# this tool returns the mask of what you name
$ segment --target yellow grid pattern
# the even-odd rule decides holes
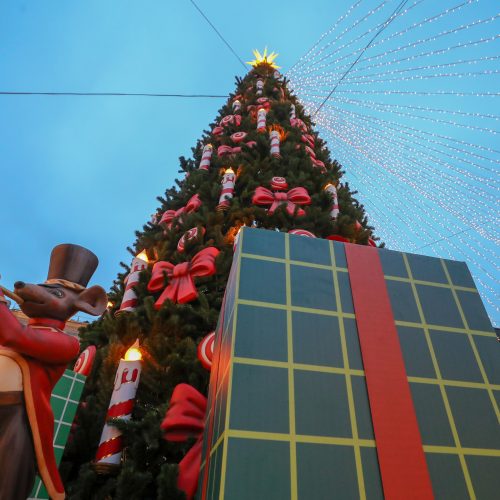
[[[285,258],[269,257],[244,252],[243,231],[240,235],[240,251],[236,264],[238,268],[235,282],[234,315],[231,344],[231,353],[227,368],[222,378],[229,377],[224,427],[223,431],[211,448],[209,455],[212,456],[222,445],[223,449],[220,487],[218,496],[220,500],[224,499],[227,466],[228,438],[237,438],[290,442],[291,499],[298,499],[296,443],[327,444],[353,447],[358,481],[359,498],[365,499],[366,495],[361,458],[361,448],[376,448],[375,440],[359,439],[351,377],[364,377],[364,371],[350,368],[344,323],[344,319],[355,319],[355,314],[342,312],[338,272],[347,272],[347,268],[336,265],[333,242],[329,242],[331,265],[318,264],[290,259],[289,235],[285,234]],[[469,329],[456,290],[478,293],[474,288],[453,285],[445,262],[441,260],[448,283],[438,283],[414,279],[406,253],[402,254],[408,277],[384,276],[388,280],[407,282],[411,287],[419,314],[420,322],[395,321],[395,325],[419,328],[423,330],[437,378],[408,376],[408,381],[414,383],[438,385],[443,399],[455,446],[422,445],[426,453],[458,455],[470,498],[476,498],[465,457],[469,456],[500,457],[500,450],[462,447],[445,388],[450,387],[474,388],[487,390],[499,421],[500,415],[492,390],[500,390],[500,385],[489,382],[474,341],[474,335],[497,338],[492,331]],[[287,369],[288,374],[289,418],[289,433],[278,433],[230,429],[230,413],[232,386],[232,368],[234,363]],[[307,370],[313,372],[333,373],[345,376],[352,438],[318,436],[297,434],[295,429],[294,370]],[[274,361],[234,356],[238,305],[245,305],[286,311],[287,325],[287,361]],[[293,331],[292,312],[298,312],[337,317],[339,321],[343,368],[293,362]],[[470,342],[484,382],[471,382],[443,379],[440,370],[429,331],[433,329],[466,335]],[[238,298],[241,262],[242,258],[285,264],[286,294],[286,303],[282,304]],[[332,271],[336,301],[336,311],[311,308],[292,305],[290,269],[291,265],[328,270]],[[464,328],[427,324],[420,301],[416,285],[434,286],[451,290],[463,322]],[[215,477],[210,486],[214,487]],[[217,388],[217,396],[222,385]]]

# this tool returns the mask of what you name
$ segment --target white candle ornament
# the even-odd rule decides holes
[[[236,176],[232,168],[227,168],[222,179],[222,189],[217,208],[217,210],[227,210],[230,205],[230,201],[233,197],[234,193],[234,189],[236,178]]]
[[[237,98],[234,102],[233,100],[232,107],[233,113],[236,113],[241,110],[241,103]]]
[[[270,140],[271,144],[270,148],[271,156],[275,157],[276,158],[281,158],[280,151],[280,136],[278,131],[277,130],[273,130],[271,131],[270,132]]]
[[[114,315],[118,315],[124,312],[134,311],[137,306],[138,300],[136,293],[133,289],[139,281],[139,275],[141,271],[147,268],[148,260],[146,252],[144,250],[133,259],[130,272],[124,280],[125,290],[119,310]]]
[[[266,111],[263,107],[258,110],[257,117],[257,131],[261,133],[265,132],[266,130]]]
[[[258,79],[256,83],[256,89],[257,87],[256,94],[258,95],[262,95],[264,86],[264,83],[262,79]]]
[[[126,351],[124,358],[121,359],[116,373],[113,391],[107,413],[106,417],[106,421],[116,418],[124,420],[130,420],[134,405],[136,393],[139,382],[142,366],[142,357],[139,347],[138,341],[136,341],[133,346]],[[116,466],[120,464],[123,447],[121,432],[115,426],[111,426],[106,422],[104,426],[96,456],[95,463]]]
[[[213,148],[211,144],[206,144],[203,149],[202,156],[199,166],[199,169],[202,170],[208,171],[210,166],[211,159],[213,151]]]
[[[291,120],[295,119],[296,118],[296,114],[295,105],[291,104],[290,109],[290,115],[289,115]]]

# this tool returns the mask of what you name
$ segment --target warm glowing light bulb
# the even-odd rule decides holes
[[[139,349],[139,343],[137,339],[136,341],[126,352],[124,358],[125,361],[137,361],[142,359],[142,355],[140,350]]]
[[[114,306],[113,302],[109,301],[107,303],[107,308],[110,309]]]
[[[234,172],[232,168],[233,167],[230,167],[225,170],[225,174],[234,174]]]
[[[143,251],[139,253],[136,257],[137,258],[147,263],[149,262],[148,257],[146,251],[147,250],[143,250]]]

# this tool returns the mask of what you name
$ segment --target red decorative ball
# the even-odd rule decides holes
[[[73,371],[82,375],[87,376],[90,374],[95,356],[96,352],[96,348],[94,345],[90,345],[81,353],[74,366]]]
[[[286,179],[283,177],[273,177],[271,180],[271,188],[274,190],[284,190],[288,189],[288,185]]]
[[[185,250],[185,246],[186,242],[194,238],[198,237],[199,233],[200,234],[197,227],[194,227],[189,230],[180,238],[178,242],[177,249],[178,252],[182,252]],[[205,235],[205,229],[201,227],[201,235]]]
[[[315,238],[317,237],[312,233],[306,230],[302,229],[293,229],[287,232],[290,234],[291,234],[308,237]]]
[[[211,369],[214,351],[215,331],[205,336],[198,346],[198,350],[197,352],[198,358],[204,368],[210,371]]]
[[[350,241],[350,240],[342,236],[338,235],[329,235],[331,236],[327,236],[326,239],[336,241],[349,243]]]

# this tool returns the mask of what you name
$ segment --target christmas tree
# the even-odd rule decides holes
[[[193,149],[193,159],[180,158],[182,178],[158,200],[161,204],[151,221],[138,231],[132,254],[137,256],[115,282],[110,294],[110,306],[106,314],[81,332],[82,349],[94,344],[98,349],[61,468],[70,498],[160,498],[167,499],[184,498],[184,493],[177,489],[177,465],[195,441],[175,442],[165,440],[160,426],[176,384],[187,383],[206,395],[209,375],[197,355],[198,345],[216,326],[232,261],[234,241],[240,228],[246,226],[362,244],[375,244],[362,205],[357,202],[347,183],[341,183],[342,168],[331,156],[325,144],[313,129],[313,124],[274,63],[276,54],[257,53],[250,72],[244,77],[236,79],[236,89],[222,108],[216,120]],[[111,474],[103,474],[95,464],[120,358],[138,339],[142,356],[142,370],[130,420],[112,420],[110,424],[121,430],[122,436],[113,450],[121,459],[120,467]]]

